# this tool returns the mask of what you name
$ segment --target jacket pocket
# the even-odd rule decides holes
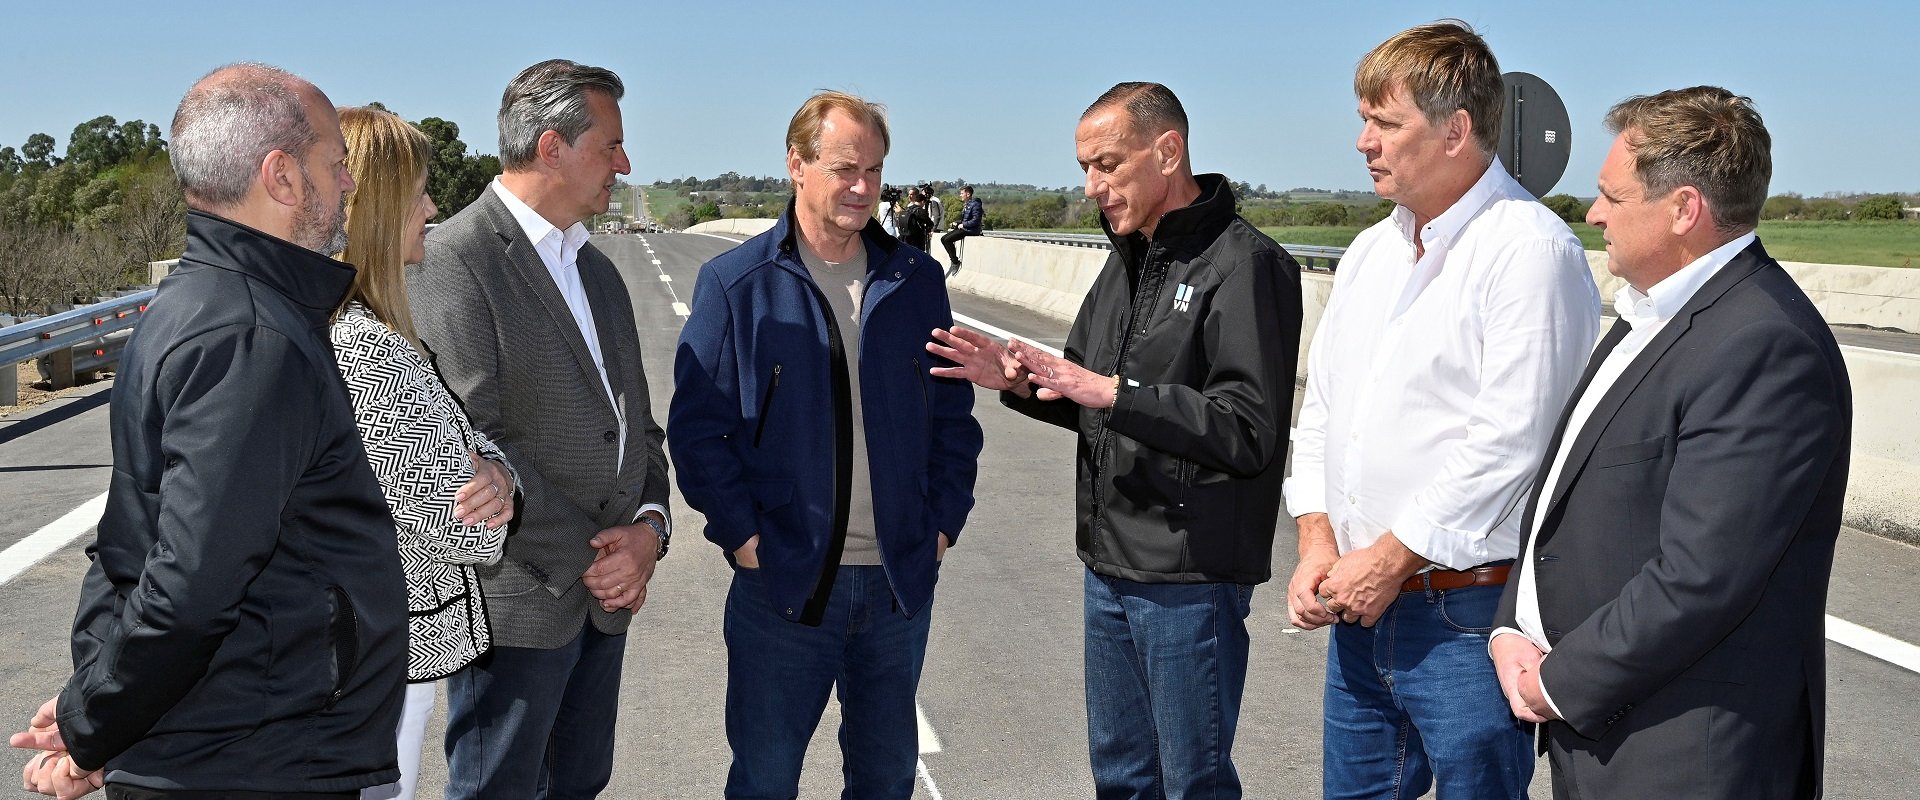
[[[1593,457],[1595,466],[1600,469],[1634,464],[1659,458],[1663,455],[1667,438],[1664,434],[1643,441],[1609,447],[1596,451]]]
[[[753,439],[753,447],[758,448],[762,441],[774,396],[780,384],[783,365],[775,364],[772,369],[766,392],[763,396]]]
[[[350,596],[340,586],[330,586],[329,591],[329,625],[328,632],[330,660],[329,665],[330,687],[325,706],[330,708],[342,698],[360,660],[360,638],[358,617]]]

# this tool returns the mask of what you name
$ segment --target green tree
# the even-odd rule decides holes
[[[25,160],[27,167],[42,170],[49,169],[59,163],[59,159],[52,155],[55,149],[56,143],[52,137],[44,133],[36,133],[29,136],[21,149],[21,155]]]
[[[712,201],[707,201],[691,207],[689,211],[690,225],[723,218],[718,204]]]
[[[1807,201],[1805,208],[1805,215],[1806,219],[1832,221],[1849,219],[1849,210],[1846,205],[1837,200],[1829,198],[1818,198]]]
[[[10,179],[19,174],[24,165],[24,161],[12,146],[0,147],[0,178]]]
[[[1548,196],[1540,201],[1565,222],[1572,223],[1584,221],[1586,206],[1577,198],[1569,194],[1561,193]]]
[[[431,139],[433,156],[429,169],[428,192],[438,205],[440,214],[432,221],[444,221],[476,199],[499,170],[498,158],[490,155],[472,156],[467,153],[468,146],[460,138],[458,124],[436,117],[429,117],[414,124]]]
[[[1898,220],[1902,218],[1904,209],[1903,204],[1896,195],[1876,195],[1864,199],[1855,205],[1852,219],[1857,220]]]

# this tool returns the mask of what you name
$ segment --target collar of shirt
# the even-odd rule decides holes
[[[1530,197],[1508,174],[1496,156],[1473,186],[1445,211],[1420,230],[1422,244],[1426,247],[1449,248],[1464,231],[1470,221],[1495,199],[1520,196]],[[1411,247],[1414,237],[1414,213],[1404,206],[1396,205],[1392,217],[1402,237]]]
[[[492,183],[492,188],[526,234],[550,269],[557,269],[576,262],[578,250],[588,241],[588,233],[582,222],[576,222],[563,231],[557,228],[513,193],[496,177]]]
[[[1635,329],[1670,321],[1688,302],[1701,286],[1756,239],[1756,233],[1750,232],[1717,248],[1652,286],[1645,294],[1629,285],[1622,285],[1616,292],[1614,306],[1617,315]]]

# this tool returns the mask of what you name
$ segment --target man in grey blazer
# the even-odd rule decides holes
[[[616,175],[629,173],[618,104],[624,86],[612,71],[557,59],[530,66],[508,84],[499,111],[502,174],[479,198],[429,235],[425,259],[407,278],[418,335],[475,425],[497,442],[521,477],[524,495],[501,563],[480,571],[495,642],[492,652],[448,679],[448,798],[592,797],[605,787],[611,772],[618,688],[627,624],[644,601],[656,559],[666,553],[668,482],[662,430],[653,420],[629,295],[612,262],[589,243],[583,220],[606,210]]]
[[[1831,330],[1792,279],[1753,235],[1770,178],[1770,136],[1748,99],[1715,87],[1697,87],[1624,100],[1606,118],[1616,137],[1599,176],[1599,194],[1587,219],[1604,231],[1611,272],[1627,281],[1615,297],[1619,320],[1596,348],[1550,442],[1524,518],[1529,533],[1515,577],[1507,586],[1489,648],[1515,716],[1545,725],[1556,798],[1806,798],[1820,795],[1825,697],[1824,609],[1849,464],[1851,402],[1848,376]]]

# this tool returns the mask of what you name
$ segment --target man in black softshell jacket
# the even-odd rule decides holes
[[[27,733],[49,767],[46,781],[105,781],[108,798],[205,797],[208,792],[252,792],[274,797],[356,797],[359,789],[398,777],[394,734],[405,670],[406,599],[393,524],[357,432],[350,401],[329,349],[326,325],[353,278],[354,268],[323,255],[344,246],[342,199],[354,186],[344,167],[345,146],[331,102],[311,84],[264,64],[217,69],[189,90],[172,122],[171,155],[190,207],[187,245],[178,270],[164,281],[126,351],[112,397],[113,474],[72,633],[74,676]]]
[[[1240,798],[1241,784],[1230,757],[1248,658],[1247,617],[1254,586],[1268,580],[1284,468],[1301,314],[1298,265],[1282,248],[1238,216],[1224,176],[1192,174],[1186,146],[1187,118],[1177,98],[1159,83],[1122,83],[1107,92],[1082,115],[1076,134],[1078,158],[1087,175],[1086,195],[1097,202],[1115,251],[1088,292],[1060,358],[1020,341],[1004,347],[962,327],[938,332],[929,350],[962,365],[933,371],[1003,391],[1003,403],[1031,417],[1079,432],[1076,542],[1084,573],[1084,640],[1090,755],[1097,797]]]

